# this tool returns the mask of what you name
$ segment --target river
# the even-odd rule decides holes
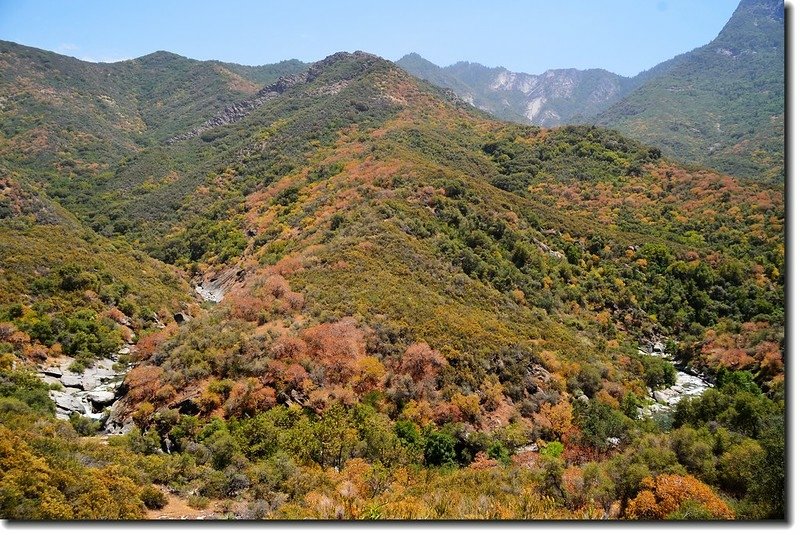
[[[681,366],[671,354],[664,352],[663,345],[654,343],[654,347],[648,350],[644,348],[639,349],[640,354],[645,354],[662,358],[672,363],[676,369],[676,383],[669,387],[650,392],[652,404],[639,410],[640,416],[646,417],[661,413],[671,412],[677,404],[683,398],[700,396],[706,390],[714,385],[689,368]]]

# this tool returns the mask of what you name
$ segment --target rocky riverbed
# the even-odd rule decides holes
[[[676,383],[669,387],[652,391],[651,395],[653,403],[646,407],[639,409],[640,416],[647,417],[656,414],[670,412],[681,399],[688,397],[698,397],[706,390],[713,387],[712,383],[690,368],[685,368],[671,355],[665,352],[663,344],[656,343],[647,348],[640,348],[640,353],[662,358],[672,363],[676,369]]]
[[[233,266],[214,273],[210,273],[196,281],[195,288],[196,292],[203,300],[215,303],[219,303],[223,299],[225,295],[235,284],[244,281],[245,271],[237,266]]]
[[[69,419],[71,414],[76,413],[82,416],[97,420],[103,419],[109,411],[113,412],[113,404],[118,400],[118,392],[129,367],[119,363],[120,357],[129,355],[137,350],[134,345],[126,345],[109,358],[98,359],[93,365],[79,372],[71,370],[75,360],[67,356],[55,365],[41,368],[38,374],[43,381],[53,386],[50,395],[56,405],[56,418]]]

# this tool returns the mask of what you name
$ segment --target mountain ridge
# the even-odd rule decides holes
[[[600,125],[615,128],[644,142],[660,146],[668,156],[752,179],[774,182],[783,180],[783,99],[783,3],[779,0],[743,0],[716,37],[709,43],[665,61],[632,77],[624,77],[602,70],[551,69],[539,75],[512,72],[500,67],[491,68],[464,61],[441,68],[412,52],[397,62],[410,73],[453,91],[467,102],[499,118],[525,124],[552,126],[574,122]]]
[[[467,102],[502,119],[543,126],[554,126],[568,123],[575,117],[592,114],[626,95],[642,78],[627,78],[602,69],[550,69],[538,75],[512,72],[502,67],[486,67],[477,63],[461,61],[447,67],[439,67],[415,53],[411,53],[396,61],[406,71],[437,85],[449,88]]]
[[[236,120],[210,123],[202,134],[166,143],[264,90],[255,83],[242,88],[216,66],[170,59],[186,69],[156,67],[127,72],[137,83],[112,86],[55,67],[27,86],[37,64],[20,49],[17,62],[0,70],[2,87],[17,88],[3,106],[0,161],[20,185],[0,183],[0,268],[13,275],[1,295],[0,426],[2,512],[10,517],[140,518],[166,500],[162,488],[201,508],[218,499],[233,518],[510,518],[781,517],[782,456],[784,283],[783,190],[667,161],[659,150],[605,128],[588,126],[545,128],[501,122],[379,57],[352,53],[335,54],[303,74]],[[117,347],[124,331],[122,321],[137,327],[127,374],[109,419],[128,432],[123,437],[91,437],[98,424],[82,416],[56,421],[46,384],[25,374],[71,352],[85,364]],[[143,98],[166,121],[137,135],[104,129],[114,118],[91,105],[112,89],[115,103]],[[37,272],[37,257],[57,262],[74,249],[59,249],[59,230],[36,220],[37,200],[63,205],[82,240],[69,269]],[[663,348],[718,383],[671,409],[654,398],[677,378],[676,368],[663,358]],[[646,500],[654,488],[681,488],[676,503],[652,514]],[[130,145],[112,153],[86,150],[88,135]],[[186,302],[189,281],[200,296],[206,283],[220,283],[207,303]]]
[[[691,162],[712,166],[726,172],[755,179],[777,182],[784,181],[784,42],[783,3],[779,0],[743,0],[715,39],[708,44],[681,55],[657,67],[660,72],[647,83],[599,115],[596,120],[598,124],[617,128],[646,142],[659,144],[669,154]]]

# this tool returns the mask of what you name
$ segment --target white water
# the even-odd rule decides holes
[[[658,390],[653,391],[651,395],[653,403],[650,406],[640,409],[640,415],[644,417],[659,413],[667,412],[673,409],[676,404],[683,398],[700,396],[707,389],[713,387],[713,385],[698,375],[681,370],[676,368],[676,383],[672,386]],[[653,352],[646,352],[640,349],[640,353],[663,358],[671,363],[676,364],[673,356],[667,353]]]

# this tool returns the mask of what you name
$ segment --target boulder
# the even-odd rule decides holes
[[[539,450],[539,446],[535,443],[530,443],[530,444],[517,448],[515,453],[518,454],[528,452],[538,452]]]
[[[154,312],[152,315],[152,319],[156,326],[160,329],[164,329],[166,326],[160,319],[156,313]]]
[[[95,390],[88,393],[87,397],[93,404],[103,406],[109,405],[113,403],[115,399],[115,394],[112,392],[101,390]]]
[[[84,414],[84,409],[82,404],[80,398],[68,392],[50,391],[50,395],[57,407],[68,414],[74,412],[80,414]]]
[[[40,373],[39,378],[45,383],[51,385],[62,385],[62,384],[59,377],[57,377],[46,375],[41,375]]]
[[[83,376],[72,372],[64,372],[61,377],[60,381],[64,386],[76,388],[83,389]]]
[[[61,368],[57,367],[46,367],[41,370],[43,374],[54,377],[60,377],[63,375],[63,371]]]

